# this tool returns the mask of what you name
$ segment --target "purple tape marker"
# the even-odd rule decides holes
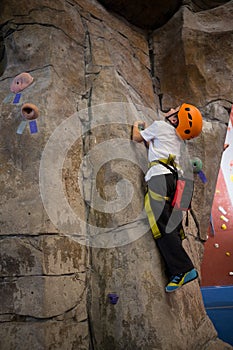
[[[20,97],[21,99],[21,94],[19,93],[18,92],[15,96],[14,101],[13,99],[13,104],[15,104],[19,103]]]
[[[39,132],[38,131],[36,120],[33,120],[29,122],[30,132],[32,134]]]
[[[207,179],[205,175],[202,171],[200,171],[198,172],[199,178],[203,181],[201,182],[206,183],[207,181]]]

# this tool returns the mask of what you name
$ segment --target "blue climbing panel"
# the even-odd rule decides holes
[[[220,286],[202,287],[201,289],[204,303],[207,314],[211,320],[215,327],[218,333],[218,337],[229,344],[233,345],[233,285],[231,286]]]

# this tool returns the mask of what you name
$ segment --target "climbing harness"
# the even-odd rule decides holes
[[[157,193],[148,188],[147,192],[145,196],[145,208],[148,218],[152,233],[154,238],[156,239],[162,236],[159,229],[153,212],[151,206],[150,197],[152,200],[159,201],[170,201],[171,199],[170,197],[164,196]],[[166,164],[169,168],[169,170],[171,170],[169,165],[173,165],[174,163],[175,156],[170,154],[168,158],[166,159],[161,159],[153,161],[148,164],[148,168],[150,168],[159,164],[165,165]]]
[[[150,169],[153,166],[160,164],[166,167],[174,174],[175,174],[176,178],[178,177],[177,174],[177,170],[175,162],[175,155],[171,154],[170,153],[168,158],[162,158],[158,160],[153,161],[148,164],[148,168]],[[156,193],[150,189],[148,189],[148,191],[152,199],[160,201],[164,200],[169,201],[171,200],[171,198],[166,196],[163,196],[157,193]]]
[[[155,165],[159,164],[163,165],[169,169],[172,173],[177,173],[177,164],[175,162],[175,158],[176,156],[170,153],[168,158],[161,158],[158,160],[153,161],[148,164],[149,169],[150,168]]]
[[[150,168],[159,164],[163,165],[170,170],[173,174],[175,178],[176,184],[176,189],[173,198],[166,196],[161,195],[149,189],[148,190],[145,196],[145,208],[153,235],[155,239],[162,237],[160,232],[153,213],[150,202],[150,199],[157,201],[170,201],[172,206],[177,210],[186,211],[190,210],[191,206],[191,202],[193,191],[193,181],[189,179],[185,179],[181,177],[178,178],[178,170],[177,165],[175,162],[175,155],[171,154],[167,159],[160,159],[150,162],[148,166]],[[182,232],[180,237],[182,237]]]
[[[148,189],[148,190],[145,196],[145,208],[150,226],[152,233],[153,237],[156,239],[160,238],[161,237],[161,233],[158,227],[153,211],[151,207],[150,201],[150,197],[155,200],[161,201],[168,200],[169,200],[169,197],[166,197],[158,194]],[[181,226],[180,231],[180,236],[182,240],[186,237],[183,229]]]
[[[149,222],[152,233],[154,238],[156,239],[162,236],[156,222],[153,211],[152,210],[150,202],[149,193],[151,194],[152,191],[148,191],[145,196],[145,208]]]

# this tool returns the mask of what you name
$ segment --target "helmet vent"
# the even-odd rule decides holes
[[[190,134],[190,130],[188,129],[187,129],[183,132],[186,134]]]
[[[190,108],[188,107],[185,108],[186,111],[190,111]]]
[[[188,114],[189,124],[191,128],[192,126],[192,116],[189,112]]]

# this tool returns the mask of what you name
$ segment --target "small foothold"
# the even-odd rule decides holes
[[[220,216],[220,217],[223,221],[228,222],[230,220],[227,218],[223,215]]]
[[[231,255],[230,252],[226,252],[226,256],[230,256]]]
[[[21,113],[22,117],[27,119],[28,120],[32,120],[37,119],[39,115],[39,111],[37,107],[33,104],[29,103],[24,103],[21,109]]]
[[[221,206],[218,207],[218,208],[221,213],[222,211],[222,214],[226,215],[227,213],[223,207]]]
[[[222,224],[221,228],[224,230],[228,229],[226,228],[228,227],[224,224]]]
[[[113,293],[109,293],[108,296],[110,303],[115,305],[116,304],[117,304],[119,297],[117,294]]]
[[[233,271],[230,271],[229,274],[231,276],[233,276]]]
[[[214,244],[215,248],[219,248],[219,244],[217,243]]]

